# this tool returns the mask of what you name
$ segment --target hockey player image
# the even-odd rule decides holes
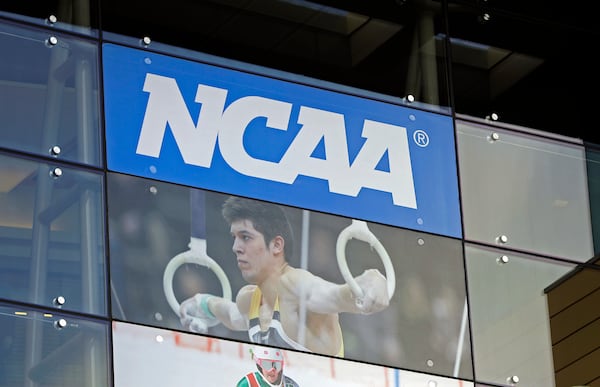
[[[386,279],[377,269],[367,269],[353,280],[362,295],[357,303],[356,291],[347,283],[341,284],[332,283],[304,269],[292,267],[288,262],[293,250],[292,230],[284,211],[280,206],[265,202],[233,196],[224,201],[222,215],[229,225],[232,238],[232,249],[243,279],[248,283],[239,290],[233,301],[227,298],[210,294],[198,293],[182,302],[179,309],[180,321],[184,328],[205,334],[208,328],[220,323],[234,331],[248,331],[250,342],[283,348],[288,348],[340,357],[344,357],[344,345],[339,319],[339,313],[373,314],[383,310],[390,304]],[[329,257],[318,257],[315,259],[332,259]]]
[[[256,346],[251,350],[253,361],[254,359],[258,371],[248,373],[237,383],[236,387],[288,387],[298,387],[299,385],[292,379],[284,374],[284,357],[281,350],[267,347]]]

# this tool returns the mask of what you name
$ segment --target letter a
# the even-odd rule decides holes
[[[368,120],[364,121],[362,136],[367,139],[351,166],[352,175],[356,178],[346,181],[350,188],[348,194],[356,196],[362,187],[370,188],[391,193],[395,205],[417,209],[416,198],[406,128],[402,127]],[[374,169],[387,150],[389,161],[389,172],[382,171]]]

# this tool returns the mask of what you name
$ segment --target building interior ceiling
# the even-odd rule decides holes
[[[498,110],[507,122],[592,141],[599,140],[577,126],[567,116],[562,120],[546,116],[548,111],[579,109],[590,80],[558,77],[574,61],[585,58],[579,48],[573,48],[569,53],[561,54],[571,38],[556,32],[546,37],[537,24],[522,23],[507,34],[507,24],[494,28],[495,17],[520,20],[515,13],[521,11],[534,20],[542,18],[545,26],[564,26],[573,29],[573,11],[560,15],[558,5],[540,6],[540,14],[531,3],[521,6],[515,1],[450,1],[448,5],[451,41],[445,45],[442,6],[440,0],[314,0],[207,0],[198,2],[174,0],[167,6],[144,7],[140,0],[124,3],[113,0],[104,0],[103,5],[103,25],[106,30],[130,36],[150,36],[153,40],[194,50],[397,97],[413,94],[420,103],[451,107],[453,98],[458,113],[483,117],[492,110]],[[581,100],[557,100],[552,94],[575,93]],[[451,70],[443,66],[447,57],[451,58]],[[493,19],[486,22],[481,16],[487,11]],[[452,97],[443,93],[452,82]],[[579,70],[570,72],[571,76],[584,77]],[[589,35],[587,31],[576,31],[584,36]],[[492,23],[492,28],[485,28],[485,23]],[[585,42],[577,42],[586,50]],[[482,3],[490,6],[488,12]]]
[[[446,107],[454,106],[457,113],[483,118],[492,111],[500,113],[501,121],[600,143],[600,134],[587,129],[595,124],[593,116],[578,112],[596,109],[596,102],[589,95],[590,89],[600,86],[600,74],[596,69],[590,52],[600,36],[593,12],[585,12],[585,2],[577,0],[566,7],[564,2],[535,0],[368,0],[176,0],[151,4],[142,0],[60,0],[64,14],[58,17],[76,23],[77,7],[89,11],[89,7],[100,6],[101,14],[92,25],[101,26],[103,31],[134,37],[149,36],[153,41],[323,80],[395,97],[413,94],[418,102]],[[0,9],[45,18],[54,3],[8,1]],[[452,40],[444,40],[447,24]],[[549,112],[572,112],[576,112],[550,116]],[[446,58],[450,58],[451,67],[446,67]],[[90,20],[83,17],[83,26]]]

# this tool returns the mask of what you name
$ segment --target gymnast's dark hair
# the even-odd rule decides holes
[[[277,236],[281,236],[284,240],[284,251],[287,261],[292,257],[294,244],[291,226],[287,217],[281,206],[275,204],[252,199],[231,196],[223,203],[222,210],[222,214],[225,220],[230,224],[235,221],[244,220],[250,220],[256,230],[262,233],[267,244]]]

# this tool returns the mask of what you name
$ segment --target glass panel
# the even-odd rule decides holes
[[[28,302],[51,307],[60,307],[69,310],[106,315],[105,275],[103,209],[102,195],[103,191],[102,175],[74,169],[54,164],[39,163],[0,154],[0,298]]]
[[[528,386],[554,386],[552,347],[550,336],[550,315],[544,290],[575,266],[559,262],[553,262],[497,249],[469,245],[465,247],[475,370],[477,380],[505,385],[511,383],[511,378],[516,376],[520,384]]]
[[[28,386],[48,386],[65,387],[112,386],[109,368],[109,330],[107,324],[74,317],[55,312],[43,312],[4,304],[0,304],[0,329],[2,340],[2,361],[0,361],[0,386],[5,387]]]
[[[582,262],[588,260],[593,254],[584,148],[579,145],[564,143],[502,128],[473,122],[457,121],[457,137],[464,225],[466,239],[505,246]],[[503,235],[507,240],[500,240]]]
[[[567,8],[562,3],[490,0],[486,1],[470,1],[473,5],[468,5],[463,1],[450,1],[448,20],[452,57],[453,96],[457,113],[483,118],[493,113],[498,114],[500,121],[600,143],[600,134],[591,128],[596,127],[596,116],[584,113],[597,109],[597,100],[589,97],[589,91],[600,85],[600,74],[595,63],[589,57],[591,48],[596,46],[600,35],[596,25],[594,12],[587,12],[571,2]],[[589,17],[595,19],[589,23],[584,20]]]
[[[11,0],[3,0],[0,4],[0,15],[61,29],[97,36],[98,34],[98,21],[97,0],[32,0],[27,1]]]
[[[524,2],[517,0],[512,1],[502,0],[486,0],[484,3],[479,0],[460,0],[456,3],[470,4],[472,6],[478,5],[484,10],[489,12],[494,19],[497,13],[519,15],[519,19],[525,17],[530,19],[541,20],[553,24],[567,25],[575,27],[585,26],[589,29],[596,29],[596,19],[592,12],[585,12],[591,5],[585,0],[578,0],[570,2],[567,8],[564,3],[556,2],[550,2],[542,0],[531,0]]]
[[[46,156],[98,166],[102,161],[100,150],[100,128],[98,86],[98,53],[97,46],[89,42],[38,29],[26,29],[6,22],[0,24],[0,51],[11,54],[5,55],[0,63],[0,146]]]
[[[251,354],[259,348],[248,344],[166,330],[116,322],[113,326],[113,346],[115,370],[115,387],[141,385],[148,387],[177,385],[182,386],[196,383],[199,377],[203,385],[218,386],[234,386],[248,374],[253,372],[260,381],[259,371]],[[293,380],[300,386],[355,387],[392,386],[455,387],[473,387],[472,382],[348,361],[340,359],[322,357],[289,350],[280,351],[270,347],[262,347],[264,357],[282,357],[282,375]],[[265,377],[275,379],[279,376],[277,372],[265,372]],[[201,378],[198,374],[199,364],[202,364]]]
[[[469,329],[466,317],[466,294],[461,241],[377,224],[358,222],[366,231],[349,231],[348,227],[356,224],[351,219],[289,207],[281,207],[293,227],[288,237],[270,238],[268,262],[264,255],[243,255],[250,247],[239,247],[246,235],[239,230],[233,239],[229,224],[224,221],[221,211],[226,195],[113,173],[108,176],[108,196],[111,269],[111,279],[114,290],[113,315],[121,320],[181,330],[189,327],[183,323],[193,322],[189,329],[215,336],[243,341],[256,340],[256,332],[248,333],[249,316],[257,310],[250,303],[255,287],[247,284],[260,284],[268,313],[273,312],[275,298],[279,297],[280,315],[283,332],[292,340],[267,343],[285,348],[291,347],[334,356],[467,379],[472,379]],[[207,305],[213,314],[226,309],[232,314],[220,315],[224,325],[215,320],[179,319],[179,306],[197,294],[210,294],[239,300],[237,305],[214,296],[209,302],[222,306]],[[350,298],[351,291],[344,278],[360,276],[358,288],[370,295],[391,296],[388,306],[365,316]],[[277,281],[276,291],[270,291],[263,273],[271,273],[279,279],[279,269],[286,273]],[[356,237],[346,241],[348,233],[358,232],[362,239],[368,230],[373,234],[372,247]],[[375,268],[386,277],[375,275],[367,281],[364,271]],[[314,280],[310,272],[323,279],[308,289],[304,285]],[[262,265],[256,276],[252,275],[251,262]],[[272,223],[259,224],[255,227],[269,232]],[[333,330],[323,330],[323,323],[330,318]],[[192,303],[190,314],[206,313],[199,309]],[[239,264],[232,249],[240,256]],[[288,275],[289,266],[296,268]],[[262,234],[255,239],[263,242]],[[339,299],[328,299],[335,294]]]
[[[272,68],[400,98],[411,94],[415,99],[415,103],[434,108],[438,106],[449,107],[448,87],[441,8],[424,6],[404,7],[396,2],[389,2],[372,7],[356,2],[343,3],[343,8],[335,8],[315,2],[300,0],[272,0],[256,2],[244,2],[224,0],[197,2],[178,0],[146,7],[115,0],[107,0],[102,3],[103,31],[136,38],[136,45],[144,37],[150,38],[152,43],[143,46],[155,49],[164,44]]]
[[[590,209],[592,225],[594,245],[594,253],[596,254],[600,252],[600,148],[587,148],[586,151],[587,166],[589,198],[590,202]]]

